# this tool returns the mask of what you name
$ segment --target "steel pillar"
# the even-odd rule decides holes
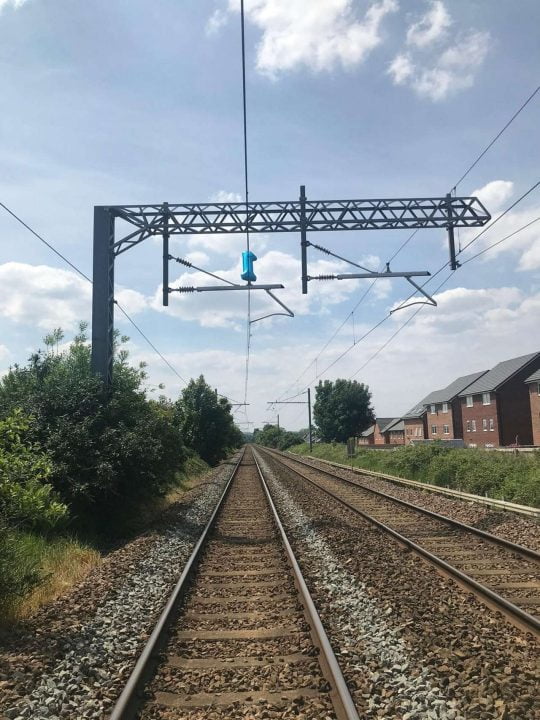
[[[107,207],[94,207],[93,272],[92,325],[92,370],[101,377],[107,387],[112,384],[114,329],[114,215]]]
[[[307,294],[308,290],[307,263],[307,244],[306,202],[305,185],[300,185],[300,222],[301,244],[301,274],[302,294]]]
[[[312,418],[311,407],[311,392],[309,386],[307,390],[308,404],[308,410],[309,432],[309,448],[311,453],[313,448],[312,437],[312,423],[311,416]]]

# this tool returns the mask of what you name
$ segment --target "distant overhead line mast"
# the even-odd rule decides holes
[[[479,227],[485,225],[492,217],[476,197],[451,197],[341,200],[307,200],[305,186],[301,186],[299,201],[219,203],[96,206],[94,210],[93,289],[92,327],[92,368],[109,386],[112,380],[114,317],[114,266],[116,257],[153,236],[163,236],[163,303],[167,304],[170,291],[168,278],[169,240],[172,235],[269,233],[298,232],[301,238],[302,275],[302,293],[307,293],[308,276],[307,269],[307,233],[325,231],[447,228],[449,237],[450,267],[456,270],[457,264],[453,234],[454,227]],[[115,219],[120,219],[135,228],[129,233],[116,238]]]

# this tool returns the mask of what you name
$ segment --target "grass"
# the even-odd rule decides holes
[[[18,561],[24,567],[36,568],[40,578],[39,584],[26,595],[12,597],[6,601],[0,616],[0,623],[7,625],[29,616],[41,606],[54,600],[83,579],[91,569],[100,564],[101,560],[100,552],[71,538],[48,538],[30,533],[15,533],[14,540]]]
[[[348,458],[346,445],[336,443],[330,444],[318,443],[313,446],[312,456],[360,468],[377,471],[442,487],[446,487],[535,507],[540,506],[540,452],[516,455],[475,449],[448,448],[439,444],[412,446],[400,446],[392,450],[363,450],[359,448],[354,458]],[[289,449],[299,454],[309,455],[309,445],[303,444]]]
[[[101,564],[102,553],[97,549],[103,542],[97,538],[83,542],[75,538],[44,536],[29,532],[9,531],[9,550],[12,560],[9,569],[15,579],[21,581],[14,583],[21,588],[20,594],[1,595],[1,577],[0,581],[0,626],[8,627],[29,616],[42,606],[55,600],[84,579],[90,570]],[[183,472],[178,474],[176,487],[165,496],[147,504],[124,523],[125,537],[131,537],[143,531],[156,521],[161,513],[181,498],[183,494],[194,486],[197,477],[209,470],[209,466],[198,457],[191,457],[186,462]],[[25,582],[21,578],[35,574],[39,580],[30,591],[25,590]]]

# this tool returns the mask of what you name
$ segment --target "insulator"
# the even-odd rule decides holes
[[[174,258],[177,262],[188,267],[192,267],[192,263],[182,258]]]
[[[176,291],[180,293],[192,293],[196,291],[196,288],[193,286],[187,286],[185,287],[180,287],[173,289]]]
[[[334,275],[320,275],[309,279],[324,280],[331,280],[336,279],[336,276]]]

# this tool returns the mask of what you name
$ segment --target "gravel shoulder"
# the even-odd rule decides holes
[[[107,715],[127,678],[199,535],[207,521],[234,467],[231,460],[197,479],[193,488],[167,509],[149,531],[108,555],[80,584],[53,603],[44,607],[13,631],[0,637],[0,718],[30,718],[34,720],[62,718],[101,718]]]
[[[269,473],[272,492],[311,591],[354,697],[361,717],[444,720],[531,720],[540,717],[537,704],[537,670],[540,657],[537,643],[528,635],[514,628],[470,595],[458,589],[453,582],[440,576],[433,568],[346,509],[330,502],[328,498],[271,463],[262,460]]]
[[[299,459],[305,460],[315,467],[329,469],[341,477],[357,481],[370,488],[384,492],[392,496],[418,505],[428,510],[442,514],[498,536],[540,552],[540,523],[535,520],[509,512],[491,509],[481,505],[440,495],[432,491],[416,489],[371,476],[329,465],[321,459],[299,455]]]

